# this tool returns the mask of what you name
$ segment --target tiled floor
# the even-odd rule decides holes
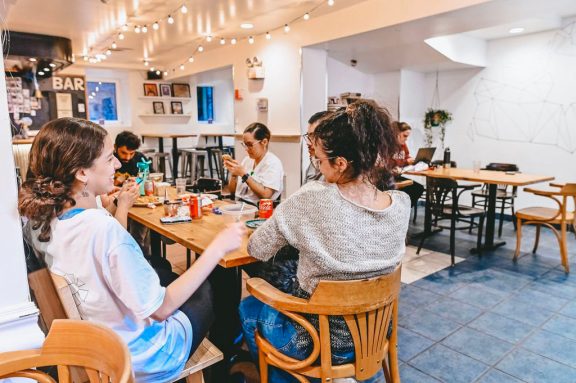
[[[448,233],[441,232],[428,239],[420,256],[414,256],[417,240],[410,240],[404,266],[399,318],[399,353],[402,383],[446,382],[451,383],[511,383],[515,382],[548,383],[576,382],[576,275],[566,275],[560,264],[559,250],[554,236],[547,230],[543,230],[537,255],[531,253],[534,235],[532,228],[524,228],[523,254],[516,264],[512,260],[516,240],[512,224],[506,222],[502,239],[508,242],[505,246],[481,256],[469,254],[469,249],[475,246],[475,236],[459,231],[456,243],[459,262],[454,268],[442,268],[449,264],[448,249]],[[170,246],[170,257],[180,273],[185,266],[185,252],[178,246]],[[576,273],[576,238],[570,232],[568,245],[572,271]],[[410,227],[409,237],[422,230],[421,224]]]

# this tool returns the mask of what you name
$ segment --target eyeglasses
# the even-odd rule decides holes
[[[333,159],[338,157],[336,156],[331,156],[333,157],[319,158],[315,157],[311,157],[310,160],[312,165],[315,169],[319,170],[320,165],[322,160],[328,160]]]
[[[262,141],[260,140],[253,142],[241,142],[241,144],[245,149],[249,149],[253,147],[256,144]]]
[[[314,133],[307,133],[303,135],[302,136],[308,145],[312,145],[313,143],[314,137]]]

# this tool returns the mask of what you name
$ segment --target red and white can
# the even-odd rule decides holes
[[[193,219],[200,219],[202,218],[202,214],[201,199],[197,196],[192,196],[189,198],[189,202],[190,216]]]
[[[271,217],[273,213],[273,200],[269,199],[261,199],[259,202],[259,218],[263,218],[266,219]]]

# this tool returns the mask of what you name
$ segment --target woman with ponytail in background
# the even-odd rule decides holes
[[[104,209],[97,207],[96,196],[106,194],[114,188],[114,173],[121,165],[114,155],[114,145],[106,130],[92,122],[74,118],[62,118],[50,122],[43,126],[32,144],[28,177],[21,189],[19,199],[19,212],[30,220],[26,228],[28,240],[45,261],[50,271],[64,277],[71,286],[82,319],[106,325],[116,332],[126,343],[130,351],[136,382],[167,382],[177,377],[188,359],[205,336],[213,320],[212,297],[210,286],[205,280],[224,255],[240,246],[245,230],[241,224],[235,224],[220,233],[189,270],[178,276],[166,270],[154,270],[145,260],[139,246],[123,226]]]
[[[249,254],[260,260],[269,260],[282,247],[289,244],[300,251],[296,279],[291,295],[307,299],[313,293],[320,279],[341,280],[369,278],[392,272],[401,261],[404,251],[410,211],[410,199],[405,193],[398,191],[381,191],[375,186],[382,177],[389,178],[392,173],[387,164],[381,165],[381,158],[391,158],[399,149],[397,134],[387,110],[368,100],[360,100],[322,120],[314,132],[314,156],[312,162],[324,176],[325,182],[316,181],[307,183],[278,207],[271,218],[251,235],[248,246]],[[256,329],[275,346],[281,348],[286,355],[299,359],[307,357],[312,350],[312,342],[306,330],[293,324],[292,320],[252,296],[241,301],[240,312],[245,338],[253,357],[258,357],[254,334]],[[341,364],[354,360],[354,347],[348,328],[342,317],[330,317],[333,363]],[[285,372],[271,368],[270,382],[292,382],[296,380]],[[370,382],[382,381],[384,375],[378,374]]]

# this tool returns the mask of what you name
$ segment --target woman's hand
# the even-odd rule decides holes
[[[132,181],[133,182],[125,182],[119,192],[117,197],[118,203],[118,207],[123,207],[130,208],[139,196],[139,191],[140,187],[137,183]]]
[[[240,177],[247,173],[244,167],[235,160],[233,159],[228,159],[224,161],[224,165],[233,176],[240,176]]]
[[[221,251],[224,255],[228,253],[238,249],[241,245],[244,238],[246,234],[246,230],[244,222],[238,222],[233,224],[229,224],[226,228],[217,235],[210,245],[210,246]]]

